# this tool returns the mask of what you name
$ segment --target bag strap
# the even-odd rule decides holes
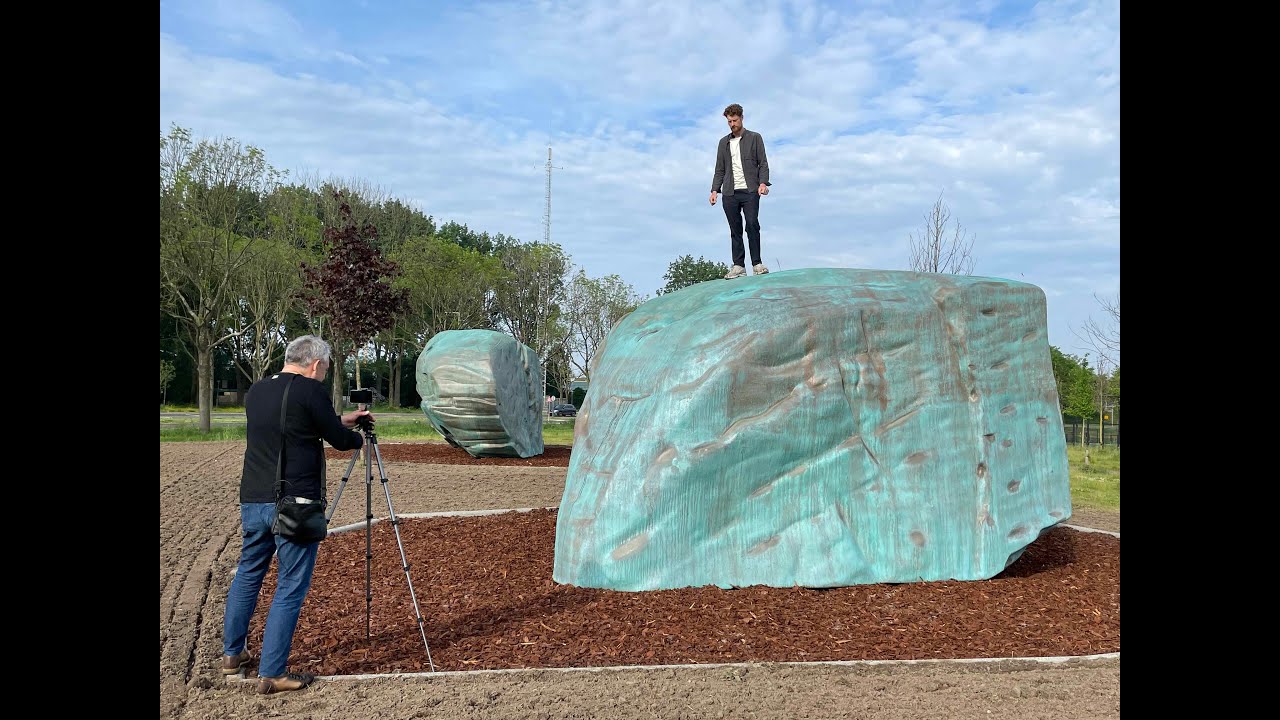
[[[280,428],[280,446],[278,457],[276,474],[277,484],[277,492],[276,497],[277,503],[282,498],[285,482],[283,476],[283,463],[285,451],[286,439],[285,434],[287,399],[292,382],[297,378],[297,375],[291,373],[290,379],[286,386],[282,399],[281,405],[279,426]]]

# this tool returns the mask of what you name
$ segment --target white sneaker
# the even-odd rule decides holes
[[[769,269],[762,263],[753,266],[753,273],[757,275],[769,274]]]
[[[735,279],[746,275],[746,271],[744,267],[739,265],[734,265],[724,277],[727,280]]]

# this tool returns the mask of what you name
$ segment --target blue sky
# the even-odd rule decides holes
[[[1094,297],[1118,298],[1120,267],[1120,74],[1119,2],[820,2],[808,0],[706,4],[657,0],[502,2],[268,2],[264,0],[162,0],[160,7],[160,133],[177,123],[200,137],[230,136],[263,149],[271,164],[301,178],[361,180],[437,218],[530,241],[543,239],[547,148],[554,148],[551,237],[591,276],[616,274],[652,298],[670,261],[683,254],[730,262],[728,232],[722,209],[708,204],[716,143],[727,131],[722,111],[731,102],[745,106],[744,125],[765,138],[773,185],[761,205],[763,259],[773,270],[812,267],[909,268],[909,239],[939,195],[974,241],[975,274],[1034,283],[1047,293],[1049,342],[1074,355],[1087,350],[1076,334],[1088,318],[1106,318]]]

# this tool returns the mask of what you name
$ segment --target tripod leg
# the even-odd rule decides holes
[[[394,530],[408,586],[410,592],[416,618],[425,647],[431,673],[436,671],[425,632],[425,621],[421,613],[414,589],[410,574],[410,568],[404,548],[399,528],[400,520],[395,514],[389,489],[389,483],[375,436],[371,441],[372,453],[378,464],[380,479],[384,492],[392,525]]]
[[[365,472],[366,490],[366,642],[370,642],[371,630],[370,625],[372,596],[371,583],[371,564],[372,560],[371,533],[373,515],[372,510],[372,464],[373,452],[368,448],[376,442],[371,431],[366,430]]]
[[[352,457],[343,475],[333,502],[330,506],[326,518],[326,524],[330,521],[335,513],[343,491],[347,483],[361,451],[358,449],[353,452]]]

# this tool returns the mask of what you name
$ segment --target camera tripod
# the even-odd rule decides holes
[[[326,520],[331,521],[355,465],[363,449],[365,461],[366,515],[366,642],[370,641],[370,620],[372,596],[371,585],[371,568],[372,552],[371,547],[373,461],[376,457],[381,483],[386,499],[390,519],[399,549],[402,565],[412,600],[417,623],[424,643],[431,672],[436,671],[425,632],[425,621],[420,611],[410,574],[410,569],[399,530],[400,520],[393,509],[388,480],[372,423],[362,416],[357,423],[364,436],[364,447],[355,450],[343,476]]]

